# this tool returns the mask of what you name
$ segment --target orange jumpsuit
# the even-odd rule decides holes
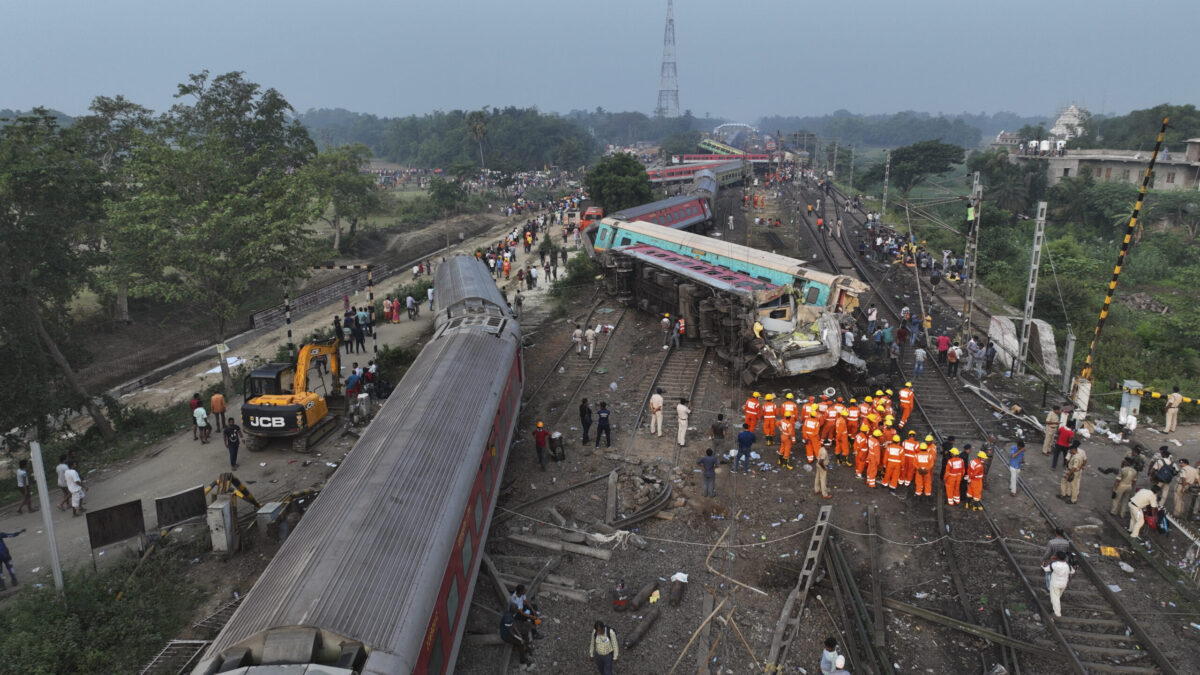
[[[867,442],[867,475],[866,479],[868,487],[876,487],[876,483],[878,475],[882,449],[880,439],[872,435]]]
[[[847,417],[839,416],[835,422],[835,453],[839,461],[844,457],[849,458],[849,441],[848,434]]]
[[[798,404],[793,400],[784,400],[779,406],[784,417],[788,416],[789,412],[792,421],[794,422],[798,417]]]
[[[851,405],[847,407],[847,414],[848,428],[853,431],[859,430],[860,422],[860,408],[856,405]]]
[[[790,466],[790,460],[791,450],[795,437],[795,428],[791,418],[785,417],[781,425],[780,434],[780,452],[781,464]]]
[[[915,495],[932,496],[932,479],[936,458],[936,454],[934,450],[930,448],[923,449],[925,450],[918,449],[915,457],[916,463],[916,471],[914,475],[915,487]]]
[[[960,486],[965,470],[963,459],[957,456],[951,456],[946,463],[944,478],[944,486],[947,498],[947,504],[953,506],[961,503],[960,494]]]
[[[808,462],[812,462],[816,459],[820,445],[819,424],[818,418],[811,416],[804,418],[802,429],[802,437],[806,444],[806,457]]]
[[[982,496],[984,469],[983,461],[976,458],[970,460],[967,470],[968,485],[967,490],[968,499],[976,503],[981,501]]]
[[[855,437],[854,443],[855,451],[855,467],[856,477],[861,479],[866,466],[869,442],[870,437],[867,432],[860,431]]]
[[[835,423],[838,416],[839,410],[838,404],[830,404],[826,410],[822,419],[822,425],[821,434],[823,440],[832,440],[834,437],[835,427]]]
[[[896,489],[899,479],[903,463],[903,449],[901,445],[894,443],[889,443],[886,447],[886,469],[883,484],[892,489]]]
[[[912,411],[914,403],[914,394],[912,390],[908,388],[902,388],[899,392],[899,399],[901,411],[901,416],[898,427],[903,428],[906,424],[908,419]]]
[[[763,414],[763,432],[766,439],[766,444],[771,445],[776,431],[777,421],[777,405],[772,401],[763,402],[762,408]]]
[[[906,486],[911,485],[916,467],[916,453],[919,447],[919,443],[915,437],[910,436],[901,443],[904,450],[904,460],[900,480],[900,484]]]
[[[506,260],[502,264],[502,270],[504,274],[506,280],[510,278],[511,265],[510,261]]]
[[[745,422],[751,432],[755,432],[756,430],[761,410],[760,402],[757,398],[751,397],[747,399],[744,408]]]

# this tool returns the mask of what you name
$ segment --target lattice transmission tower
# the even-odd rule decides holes
[[[679,117],[680,111],[675,56],[675,40],[673,10],[673,0],[668,0],[661,70],[660,88],[658,96],[658,104],[655,110],[656,115],[666,117]]]

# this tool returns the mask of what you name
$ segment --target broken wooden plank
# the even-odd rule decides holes
[[[697,671],[699,675],[708,675],[708,666],[709,662],[706,655],[708,650],[708,644],[710,629],[708,625],[702,628],[701,639],[697,651]],[[702,611],[706,615],[712,612],[715,601],[714,596],[710,593],[705,593],[703,598]]]
[[[617,512],[618,480],[618,472],[615,468],[608,476],[607,493],[606,514],[605,523],[611,523],[615,521]]]
[[[484,553],[482,557],[483,565],[491,580],[501,607],[507,610],[510,594],[495,565],[488,554]]]
[[[508,540],[528,546],[559,552],[569,552],[587,556],[607,561],[611,559],[611,551],[606,549],[594,549],[584,546],[522,534],[508,535]]]
[[[874,646],[880,649],[886,649],[885,636],[885,624],[883,616],[882,605],[880,558],[880,548],[876,539],[878,505],[873,505],[868,512],[869,553],[871,564],[872,589],[874,617],[874,628],[872,639]]]

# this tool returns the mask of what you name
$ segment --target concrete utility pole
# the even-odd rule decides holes
[[[971,220],[965,248],[964,262],[965,266],[964,273],[967,277],[967,292],[964,303],[962,331],[962,338],[965,342],[972,333],[972,317],[976,284],[976,270],[978,241],[981,213],[982,186],[979,172],[975,172],[973,176],[973,185],[968,216]]]
[[[885,165],[884,188],[882,204],[880,214],[881,223],[886,213],[890,171],[890,151],[885,150]]]
[[[30,445],[33,473],[36,480],[39,494],[39,506],[41,510],[51,556],[51,564],[54,583],[57,590],[61,593],[64,585],[62,569],[56,539],[49,493],[46,483],[45,472],[40,443],[34,440]]]
[[[850,162],[849,185],[849,190],[853,193],[854,167],[854,162],[855,158],[854,153],[854,147],[852,144],[850,147]]]
[[[1018,359],[1013,368],[1013,372],[1018,375],[1023,374],[1026,366],[1036,294],[1044,235],[1047,207],[1047,202],[1043,201],[1038,203],[1036,222],[1031,259],[1031,264],[1027,286],[1027,292],[1024,309],[1024,317],[1022,325]]]

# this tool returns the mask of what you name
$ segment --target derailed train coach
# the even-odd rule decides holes
[[[628,299],[642,310],[685,319],[685,337],[698,339],[712,348],[748,385],[758,380],[798,375],[844,366],[863,372],[867,365],[850,350],[843,350],[841,328],[869,286],[851,277],[806,269],[795,259],[651,223],[605,218],[587,231],[584,241],[590,255],[603,266],[608,291]]]

